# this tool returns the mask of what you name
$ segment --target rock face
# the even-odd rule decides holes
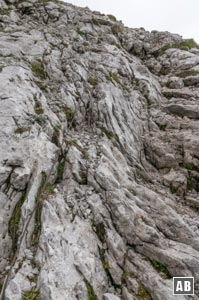
[[[172,276],[195,276],[195,300],[199,299],[199,221],[198,216],[199,198],[199,48],[193,40],[184,40],[179,36],[164,32],[148,32],[143,29],[128,29],[111,15],[107,16],[58,1],[21,0],[0,1],[0,190],[0,266],[1,300],[39,299],[44,300],[157,300],[192,299],[185,296],[172,296]]]

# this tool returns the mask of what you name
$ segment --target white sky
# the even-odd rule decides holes
[[[147,30],[152,30],[167,31],[180,34],[185,38],[194,38],[199,44],[199,0],[68,0],[64,1],[75,5],[84,7],[88,6],[90,9],[99,11],[103,13],[115,15],[118,20],[122,20],[125,25],[129,27],[136,28],[143,27]]]

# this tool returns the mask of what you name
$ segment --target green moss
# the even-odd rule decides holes
[[[91,284],[84,278],[84,281],[86,285],[88,294],[88,300],[97,300],[97,297]]]
[[[31,68],[32,71],[35,76],[36,77],[42,80],[46,79],[46,74],[44,68],[44,64],[41,62],[34,62],[36,63],[32,63]]]
[[[23,133],[28,131],[30,129],[23,127],[18,127],[15,131],[16,134],[23,134]]]
[[[44,111],[42,107],[42,104],[38,101],[37,100],[34,108],[35,113],[39,115],[44,113]]]
[[[167,279],[171,279],[172,277],[169,272],[166,266],[163,264],[155,260],[153,260],[151,261],[153,268],[154,266],[154,270],[155,268],[157,272],[159,272],[162,277],[162,278]]]
[[[116,23],[118,24],[114,24],[111,28],[113,34],[118,35],[118,34],[123,32],[123,28],[120,24]]]
[[[90,76],[88,79],[88,81],[92,86],[96,86],[98,83],[98,79],[95,77]]]
[[[117,21],[116,17],[114,15],[110,14],[106,15],[108,16],[110,20],[115,22],[116,21]]]
[[[40,293],[39,291],[35,291],[31,290],[33,291],[27,291],[23,293],[23,297],[22,300],[40,300]]]
[[[8,230],[8,232],[12,240],[12,247],[13,253],[15,252],[17,248],[18,236],[19,225],[21,217],[21,209],[24,202],[26,198],[26,191],[23,191],[19,201],[17,203],[14,209],[11,217],[9,221]]]

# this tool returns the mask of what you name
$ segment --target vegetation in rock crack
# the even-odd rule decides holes
[[[35,117],[35,121],[39,124],[41,125],[44,124],[46,119],[44,115],[39,115]]]
[[[115,16],[111,14],[106,15],[108,16],[110,20],[116,22],[117,20]]]
[[[41,230],[41,217],[43,205],[43,201],[47,199],[49,195],[53,193],[54,188],[53,185],[50,184],[46,182],[47,178],[45,173],[42,173],[42,178],[39,187],[35,196],[36,207],[35,212],[35,221],[34,230],[33,230],[31,243],[34,247],[35,246],[39,243],[38,242]]]
[[[21,219],[21,209],[24,202],[26,198],[26,191],[23,191],[19,201],[17,203],[14,209],[11,217],[9,221],[8,232],[12,240],[12,249],[14,254],[17,248],[17,244],[19,235],[18,235],[20,219]]]
[[[8,15],[10,11],[9,9],[4,8],[0,8],[0,15]]]
[[[96,86],[98,83],[98,79],[95,77],[90,76],[88,79],[88,81],[92,86]]]
[[[180,35],[167,32],[148,31],[143,28],[127,28],[112,15],[107,15],[68,3],[55,0],[0,0],[0,151],[0,288],[7,299],[38,300],[42,297],[59,300],[83,299],[92,300],[103,299],[108,292],[111,299],[134,298],[138,300],[164,299],[170,293],[171,274],[174,264],[179,274],[197,274],[199,263],[198,237],[199,179],[199,111],[198,106],[199,84],[199,47],[193,39],[183,39]],[[199,279],[196,275],[195,293],[199,296]]]
[[[29,291],[23,292],[23,296],[22,300],[40,300],[40,292],[38,291],[31,290],[33,291]]]
[[[97,300],[97,297],[91,284],[85,279],[84,280],[85,284],[86,284],[88,295],[88,300]]]
[[[108,139],[112,140],[112,139],[119,143],[119,139],[118,135],[106,129],[105,127],[101,127],[101,131],[106,135]]]
[[[57,171],[57,177],[56,182],[60,182],[63,178],[65,163],[66,162],[62,159],[58,164]]]
[[[35,108],[34,106],[35,113],[39,115],[44,113],[44,111],[42,105],[39,101],[36,101]]]
[[[102,243],[104,243],[106,238],[105,235],[106,237],[106,233],[104,224],[102,222],[98,223],[95,222],[95,220],[93,220],[93,227],[98,237]]]
[[[199,49],[199,45],[192,39],[186,39],[181,41],[180,41],[177,43],[166,45],[159,49],[158,51],[154,52],[154,54],[163,55],[166,50],[170,49],[174,48],[172,49],[189,50],[193,48]]]
[[[138,292],[138,294],[136,295],[138,299],[139,300],[152,300],[152,297],[151,296],[145,288],[141,283],[139,283]]]
[[[63,108],[63,111],[65,115],[68,122],[70,122],[74,121],[75,113],[71,108],[67,107]]]
[[[60,125],[55,125],[54,128],[52,139],[52,141],[55,145],[59,146],[59,142],[60,132]]]
[[[172,278],[172,277],[167,268],[164,264],[159,262],[155,260],[152,260],[151,262],[153,267],[155,268],[153,269],[156,269],[164,279],[168,279]]]
[[[113,82],[115,81],[116,83],[121,85],[121,83],[119,75],[117,72],[109,72],[109,76],[108,74],[107,79]]]
[[[15,131],[16,134],[23,134],[23,133],[28,131],[29,129],[25,127],[18,127]]]
[[[115,24],[111,27],[113,34],[118,35],[118,34],[123,32],[123,27],[119,24],[117,23]]]
[[[44,66],[42,62],[34,62],[33,64],[32,62],[31,69],[32,71],[36,78],[37,76],[37,78],[42,80],[46,79],[46,74],[44,68]]]

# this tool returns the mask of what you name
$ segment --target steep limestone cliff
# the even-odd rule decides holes
[[[179,36],[164,32],[149,32],[142,29],[128,29],[111,15],[107,16],[58,1],[32,0],[0,0],[0,242],[0,272],[1,300],[174,300],[193,299],[189,296],[172,296],[172,276],[195,276],[195,300],[199,299],[199,136],[199,46],[192,40],[184,40]]]

